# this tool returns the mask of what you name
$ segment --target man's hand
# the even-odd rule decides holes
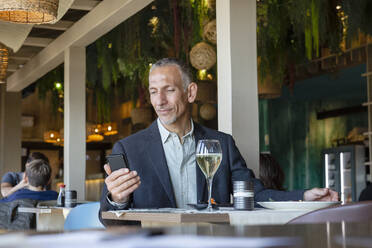
[[[304,201],[337,201],[339,200],[338,193],[330,189],[326,188],[313,188],[313,189],[305,191],[304,196]]]
[[[104,168],[108,176],[105,180],[106,185],[109,192],[111,193],[111,197],[114,202],[121,203],[128,202],[130,194],[134,192],[139,186],[141,182],[140,181],[140,177],[138,176],[136,171],[130,171],[126,168],[121,169],[111,172],[111,168],[108,164],[104,164]]]
[[[23,173],[22,179],[15,187],[18,189],[20,189],[28,186],[29,185],[28,180],[27,176],[26,178],[26,173]]]

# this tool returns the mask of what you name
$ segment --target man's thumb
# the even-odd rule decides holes
[[[106,171],[107,175],[110,175],[111,173],[111,169],[109,165],[107,164],[104,165],[104,170]]]

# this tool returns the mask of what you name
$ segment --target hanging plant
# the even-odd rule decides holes
[[[259,66],[259,78],[263,79],[268,75],[272,75],[272,79],[274,83],[282,84],[284,78],[286,66],[288,62],[288,50],[292,50],[292,44],[288,45],[289,32],[290,28],[290,20],[287,11],[286,5],[282,4],[285,1],[274,0],[270,1],[262,1],[257,4],[257,33],[258,55],[261,59]]]
[[[372,35],[372,14],[371,16],[372,8],[372,2],[369,0],[341,0],[340,6],[341,6],[340,10],[343,14],[344,19],[346,27],[346,41],[350,44],[353,39],[359,36],[359,32],[366,33],[364,34]]]
[[[36,87],[38,90],[38,95],[39,99],[45,101],[47,97],[48,92],[52,92],[50,97],[52,114],[55,116],[59,113],[63,113],[63,106],[64,88],[63,90],[64,84],[64,69],[63,64],[53,70],[49,72],[41,78],[36,82]]]
[[[320,0],[262,0],[257,3],[257,20],[258,54],[261,59],[259,67],[259,78],[263,82],[265,78],[269,76],[273,83],[283,84],[286,79],[292,84],[294,79],[294,65],[301,64],[320,56],[320,48],[325,47],[330,48],[332,52],[340,52],[339,46],[342,40],[342,24],[336,10],[337,0],[326,1]]]
[[[215,18],[215,14],[208,5],[214,1],[196,0],[157,0],[109,32],[87,47],[87,76],[87,86],[94,93],[94,103],[97,108],[97,124],[110,121],[110,112],[114,97],[119,97],[124,101],[132,100],[135,104],[140,97],[142,105],[146,104],[146,97],[142,97],[141,92],[146,92],[148,87],[148,77],[150,65],[159,59],[165,57],[176,57],[189,63],[189,51],[192,46],[202,41],[203,27],[210,20]],[[41,95],[53,90],[52,83],[56,81],[57,76],[52,72],[41,79],[40,88]],[[215,75],[216,65],[211,70]],[[192,73],[196,74],[197,70],[193,69]],[[55,107],[59,104],[55,102]]]

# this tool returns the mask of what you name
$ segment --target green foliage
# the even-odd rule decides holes
[[[284,47],[288,48],[288,34],[290,22],[286,7],[281,0],[270,0],[258,3],[257,8],[257,30],[258,56],[260,57],[259,70],[259,78],[262,79],[270,75],[274,83],[282,83],[284,78],[288,57],[288,50],[283,49]]]
[[[163,57],[176,57],[188,63],[188,57],[191,47],[202,40],[203,27],[207,22],[216,17],[213,9],[208,7],[206,0],[156,0],[148,6],[87,47],[87,87],[95,91],[95,101],[98,107],[99,122],[108,121],[110,117],[110,108],[115,97],[119,97],[124,101],[131,100],[136,103],[140,93],[148,88],[148,76],[150,64]],[[372,0],[260,0],[257,4],[257,36],[258,54],[260,58],[259,67],[259,79],[262,81],[269,76],[274,83],[281,84],[288,79],[288,74],[293,72],[294,65],[304,63],[320,55],[320,48],[330,48],[332,52],[340,52],[340,44],[344,37],[343,26],[340,13],[347,17],[344,24],[347,29],[346,39],[349,43],[361,31],[372,36],[372,17],[370,13],[372,9]],[[58,92],[54,88],[54,82],[58,81],[63,82],[63,68],[59,67],[42,78],[38,82],[40,97],[45,99],[46,91],[53,91],[53,105],[55,110],[61,105]],[[216,75],[216,66],[209,71]],[[341,11],[336,9],[337,4],[342,6]],[[192,69],[195,76],[197,70]]]
[[[355,37],[358,37],[358,32],[360,31],[368,35],[372,35],[372,13],[371,15],[372,9],[372,2],[369,0],[342,0],[341,2],[342,8],[347,18],[346,19],[347,30],[346,39],[349,44]]]
[[[158,0],[142,10],[99,39],[87,49],[87,62],[89,65],[87,71],[88,87],[93,88],[96,93],[96,103],[98,107],[98,122],[109,119],[110,112],[105,110],[110,108],[110,100],[116,95],[122,98],[123,101],[132,100],[134,104],[139,97],[139,93],[147,89],[150,64],[163,57],[173,57],[177,56],[182,59],[188,61],[188,53],[191,46],[202,40],[202,28],[204,24],[208,19],[209,10],[204,0],[185,0],[181,1],[167,0]],[[175,25],[181,28],[180,36],[175,35],[176,29]],[[174,23],[174,13],[179,14],[176,19],[179,23]],[[178,55],[176,47],[181,48]],[[146,104],[141,97],[141,104]]]
[[[38,90],[38,96],[40,100],[46,100],[48,91],[52,93],[50,98],[52,107],[52,113],[53,115],[57,115],[58,111],[63,111],[63,97],[64,74],[63,65],[59,66],[46,74],[36,82],[36,86]],[[61,84],[61,88],[56,87],[57,83]]]
[[[337,1],[311,0],[262,0],[257,3],[258,54],[261,58],[259,70],[261,81],[265,80],[266,76],[271,76],[273,82],[282,84],[290,70],[288,68],[296,64],[304,63],[312,59],[320,56],[320,48],[323,47],[331,48],[331,52],[340,52],[339,46],[342,40],[342,24],[336,9]]]

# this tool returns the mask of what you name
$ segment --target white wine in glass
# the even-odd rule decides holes
[[[199,140],[197,145],[196,154],[196,159],[199,167],[205,176],[207,181],[208,189],[208,205],[207,210],[212,211],[211,199],[212,189],[212,185],[213,177],[220,165],[222,158],[222,150],[220,144],[218,140]]]
[[[207,155],[201,154],[197,154],[196,156],[197,162],[200,168],[207,179],[213,177],[218,168],[222,158],[222,154],[220,153],[217,153],[213,154],[205,154]]]

